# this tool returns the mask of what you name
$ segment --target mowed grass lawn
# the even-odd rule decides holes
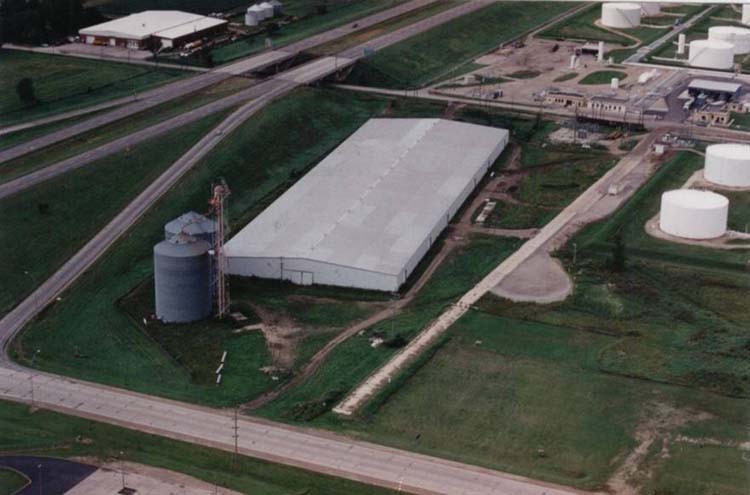
[[[125,119],[119,120],[17,158],[0,164],[0,182],[5,182],[52,164],[83,153],[179,115],[241,90],[252,84],[252,81],[244,78],[232,78],[192,94],[174,99],[138,113]],[[56,122],[40,127],[52,129],[65,126]],[[38,128],[31,128],[20,133],[34,133]],[[74,120],[84,120],[92,116],[81,116]]]
[[[23,475],[13,470],[0,467],[0,495],[14,495],[29,482]]]
[[[488,6],[385,49],[359,64],[353,71],[350,82],[367,85],[395,88],[422,86],[454,73],[480,55],[571,8],[567,3],[547,3],[499,2]]]
[[[473,311],[460,320],[448,333],[450,340],[371,417],[341,426],[345,431],[363,438],[554,482],[589,489],[600,489],[638,442],[634,433],[656,410],[673,407],[684,412],[711,414],[710,418],[697,422],[703,432],[722,442],[745,440],[747,401],[722,397],[696,390],[651,383],[599,372],[595,365],[598,352],[617,341],[617,337]],[[722,447],[729,466],[745,468],[727,481],[722,478],[721,460],[703,458],[673,459],[658,455],[663,437],[670,436],[669,452],[679,452],[684,445],[673,440],[681,434],[694,438],[696,422],[657,431],[657,450],[638,472],[641,477],[650,465],[658,467],[656,486],[675,486],[666,476],[681,477],[685,487],[691,472],[673,464],[697,465],[706,462],[689,493],[710,493],[711,486],[727,486],[726,494],[743,494],[749,481],[740,448]],[[717,428],[726,431],[719,437]]]
[[[168,69],[155,70],[154,68],[129,64],[10,50],[0,50],[0,65],[2,69],[0,80],[0,126],[31,120],[104,102],[113,99],[132,95],[184,76],[184,72]],[[18,82],[24,78],[32,79],[38,103],[29,107],[25,106],[18,96],[16,89]]]
[[[128,151],[108,157],[33,187],[19,194],[0,200],[0,277],[4,281],[0,286],[0,314],[5,313],[70,257],[97,231],[103,227],[113,216],[215,125],[219,122],[224,114],[220,113],[171,132],[155,140],[148,141]]]
[[[241,456],[234,462],[232,453],[211,449],[44,410],[30,412],[27,405],[0,401],[0,451],[7,453],[29,454],[69,458],[94,458],[103,462],[112,462],[115,458],[183,473],[217,486],[218,494],[227,489],[249,494],[278,495],[386,495],[394,492],[379,488]],[[0,491],[4,486],[0,480]]]

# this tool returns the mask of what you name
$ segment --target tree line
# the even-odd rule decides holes
[[[28,44],[34,44],[53,43],[71,35],[76,35],[80,28],[101,22],[103,20],[97,9],[85,7],[82,0],[0,0],[0,43],[5,42]]]

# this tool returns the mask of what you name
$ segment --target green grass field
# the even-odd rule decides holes
[[[8,197],[0,201],[0,261],[0,272],[4,281],[0,289],[0,313],[5,313],[65,261],[124,206],[216,124],[222,119],[223,112],[171,132],[157,140],[147,141],[127,152],[114,155],[33,187],[20,194]]]
[[[131,96],[139,92],[155,87],[183,76],[184,72],[168,69],[155,70],[151,67],[69,57],[8,50],[0,50],[0,64],[3,68],[3,76],[0,80],[0,125],[4,126],[40,118],[97,104],[120,97]],[[21,79],[27,77],[32,79],[39,103],[27,108],[20,99],[16,91],[16,86]]]
[[[27,479],[22,475],[16,471],[4,468],[0,468],[0,495],[13,495],[16,493],[28,483]]]
[[[371,416],[356,422],[345,423],[340,427],[347,433],[401,447],[587,489],[602,488],[624,457],[637,443],[634,435],[636,428],[648,421],[650,409],[664,406],[707,412],[714,416],[700,424],[729,430],[737,439],[743,439],[747,401],[721,397],[695,390],[650,383],[601,372],[596,367],[597,354],[619,340],[615,337],[588,330],[580,330],[474,311],[465,316],[449,331],[449,341]],[[710,468],[714,461],[704,468],[696,483],[722,482],[721,472]],[[748,476],[737,472],[726,493],[741,493]],[[726,453],[733,466],[742,466],[741,451],[731,447]],[[659,431],[659,446],[662,436],[688,433],[676,428]],[[691,472],[678,468],[671,468],[684,476]]]
[[[348,23],[394,6],[405,0],[362,0],[355,2],[328,2],[330,6],[327,15],[317,15],[311,2],[304,0],[293,0],[284,3],[286,14],[299,17],[299,19],[281,27],[272,37],[274,47],[277,48]],[[215,63],[220,64],[261,51],[265,48],[266,33],[262,33],[250,38],[217,48],[211,51]]]
[[[28,406],[0,401],[0,452],[7,454],[19,453],[60,457],[83,457],[112,462],[119,459],[179,472],[216,485],[220,494],[224,488],[250,494],[279,495],[384,495],[394,492],[349,481],[241,456],[234,467],[231,453],[197,446],[70,416],[43,410],[30,413]]]
[[[117,121],[40,150],[0,164],[0,182],[5,182],[60,161],[85,152],[130,134],[231,94],[249,86],[251,82],[243,78],[233,78],[219,84],[186,96],[181,97],[146,110],[123,120]],[[61,124],[48,124],[52,131]],[[33,133],[40,132],[35,127],[25,132]],[[84,116],[76,120],[83,120],[91,116]]]
[[[501,2],[464,16],[383,50],[358,65],[348,80],[352,83],[393,88],[414,87],[429,84],[443,78],[456,75],[475,58],[553,17],[568,10],[570,6],[563,3],[543,3]],[[506,19],[514,19],[509,24]]]
[[[589,74],[580,80],[577,84],[586,85],[593,85],[610,84],[612,78],[616,78],[621,81],[627,77],[627,73],[621,71],[607,70],[602,71],[597,71]]]
[[[521,245],[519,240],[485,237],[473,237],[471,241],[450,255],[414,300],[401,313],[374,326],[340,345],[311,379],[259,410],[258,414],[270,418],[336,428],[341,426],[338,420],[328,412],[337,400],[393,355],[396,349],[383,345],[372,349],[370,339],[377,336],[389,342],[397,338],[409,340],[499,263]],[[307,412],[314,411],[314,415]]]

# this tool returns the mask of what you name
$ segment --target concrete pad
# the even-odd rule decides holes
[[[123,480],[126,487],[136,490],[136,495],[238,495],[240,493],[223,488],[218,488],[213,485],[180,473],[132,463],[112,463],[102,467],[71,489],[67,491],[64,495],[90,495],[117,494],[123,487]]]
[[[573,283],[559,261],[544,252],[539,252],[522,263],[509,275],[490,291],[495,295],[518,302],[532,302],[544,304],[562,301],[572,292]]]

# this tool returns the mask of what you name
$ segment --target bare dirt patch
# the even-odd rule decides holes
[[[639,495],[640,487],[652,475],[649,467],[645,465],[649,450],[656,440],[662,439],[662,446],[660,455],[664,456],[668,455],[670,439],[673,430],[689,423],[704,421],[712,418],[709,413],[676,408],[670,404],[655,402],[648,405],[642,413],[642,418],[635,431],[635,438],[638,443],[637,447],[626,456],[622,464],[615,472],[608,482],[609,489],[616,495]]]

